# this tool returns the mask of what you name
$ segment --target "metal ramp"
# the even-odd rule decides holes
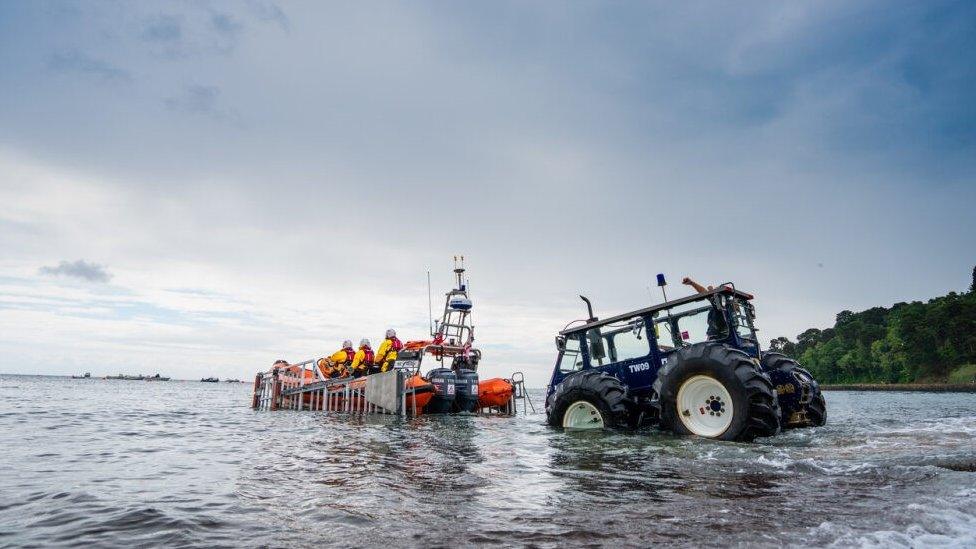
[[[397,369],[360,378],[349,377],[332,379],[324,378],[315,366],[315,359],[287,367],[257,374],[251,408],[258,410],[301,410],[356,414],[418,415],[421,411],[417,409],[414,398],[417,389],[408,386],[407,381],[411,376],[409,372]],[[308,376],[309,370],[316,372],[315,376]]]

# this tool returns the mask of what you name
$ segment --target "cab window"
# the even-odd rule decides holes
[[[668,316],[656,316],[653,320],[655,335],[659,350],[666,352],[674,349],[676,344],[676,340],[671,320]]]
[[[635,317],[626,322],[608,327],[605,338],[608,343],[608,351],[613,362],[618,362],[647,357],[650,353],[650,345],[645,327],[644,319],[640,317]]]
[[[596,367],[648,356],[651,351],[642,317],[635,317],[628,320],[591,329],[586,331],[586,340],[589,357],[589,366]]]
[[[741,339],[755,340],[754,328],[752,320],[754,313],[752,308],[752,304],[747,301],[737,298],[731,300],[731,309],[733,321],[737,332]]]
[[[709,315],[712,308],[705,308],[699,312],[693,312],[680,317],[677,320],[678,334],[681,341],[682,345],[687,345],[702,342],[709,340]]]
[[[669,350],[669,345],[683,346],[711,340],[721,339],[728,336],[728,330],[725,324],[725,318],[721,309],[715,307],[710,299],[702,299],[672,307],[667,310],[656,312],[654,317],[656,333],[659,345],[663,351]]]
[[[577,335],[567,336],[564,350],[560,353],[559,363],[558,367],[560,372],[565,373],[571,373],[582,369],[583,361],[580,351],[580,342]]]

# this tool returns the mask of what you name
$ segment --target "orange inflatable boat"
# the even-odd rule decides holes
[[[480,381],[478,387],[478,404],[479,408],[495,407],[500,408],[507,408],[514,393],[514,386],[511,381],[501,378],[493,378]]]

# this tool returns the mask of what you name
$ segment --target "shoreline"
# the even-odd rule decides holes
[[[898,391],[921,392],[943,392],[976,393],[976,384],[971,383],[965,384],[929,383],[931,384],[827,384],[821,385],[821,389],[825,391]]]

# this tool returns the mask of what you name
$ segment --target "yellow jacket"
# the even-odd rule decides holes
[[[333,363],[338,364],[342,364],[347,365],[351,362],[348,357],[348,351],[351,351],[353,349],[340,349],[340,350],[332,354],[329,358]]]
[[[376,353],[375,364],[381,365],[384,372],[388,368],[388,364],[393,364],[391,363],[397,359],[397,353],[393,348],[393,343],[391,339],[387,338],[381,344]]]
[[[372,355],[372,350],[362,346],[355,354],[354,358],[351,365],[351,370],[355,371],[365,369],[372,365],[372,356],[367,356],[367,351],[369,351],[369,355]]]
[[[341,349],[334,353],[327,359],[331,364],[331,368],[323,368],[323,372],[326,376],[330,377],[335,374],[338,377],[346,377],[349,373],[347,367],[350,365],[349,356],[346,349]]]

